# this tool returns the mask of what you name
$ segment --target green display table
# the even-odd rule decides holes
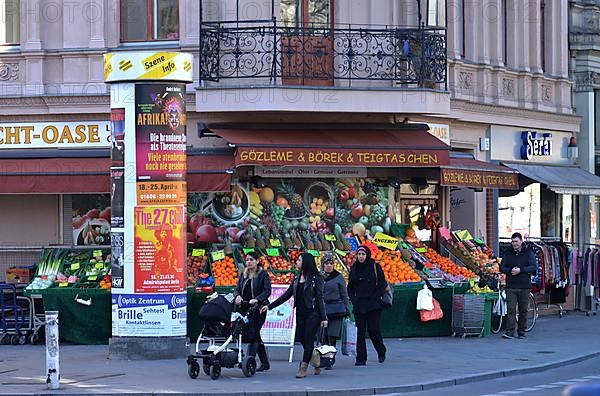
[[[422,286],[416,287],[407,287],[399,286],[394,288],[394,299],[392,307],[384,311],[381,324],[382,334],[384,338],[413,337],[433,337],[448,336],[452,334],[451,326],[452,322],[452,307],[453,289],[432,289],[433,296],[439,303],[444,314],[443,318],[435,321],[421,323],[419,313],[416,309],[416,305],[417,295]]]

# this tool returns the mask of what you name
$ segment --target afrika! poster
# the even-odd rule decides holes
[[[134,226],[135,230],[134,249],[135,275],[135,293],[156,293],[183,292],[185,287],[184,270],[186,265],[185,248],[185,219],[184,206],[136,206],[134,210]]]

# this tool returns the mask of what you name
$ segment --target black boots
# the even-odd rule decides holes
[[[264,343],[260,342],[258,345],[257,352],[258,357],[261,362],[261,363],[257,370],[255,371],[259,372],[266,371],[270,369],[270,365],[268,359],[268,357]]]

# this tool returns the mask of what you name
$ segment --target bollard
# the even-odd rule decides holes
[[[45,311],[45,324],[46,346],[46,362],[47,378],[46,382],[49,389],[59,389],[60,376],[59,365],[59,330],[58,311]]]

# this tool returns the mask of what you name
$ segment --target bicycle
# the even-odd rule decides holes
[[[491,332],[494,334],[498,334],[502,329],[502,325],[505,320],[507,315],[506,296],[505,288],[500,284],[499,275],[496,275],[494,279],[497,283],[497,287],[490,286],[493,290],[497,288],[498,297],[494,302],[494,308],[492,312],[491,323]],[[539,309],[534,295],[530,290],[529,295],[529,299],[526,332],[531,332],[535,325],[539,315]],[[517,324],[518,322],[518,312],[517,314]]]

